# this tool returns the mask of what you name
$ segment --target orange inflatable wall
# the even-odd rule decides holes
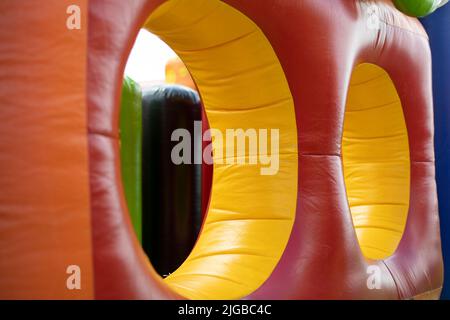
[[[87,70],[87,15],[82,15],[82,29],[69,32],[66,26],[67,8],[74,2],[67,0],[52,0],[35,2],[11,1],[0,1],[0,37],[1,41],[0,56],[0,94],[1,100],[0,117],[2,121],[0,130],[0,298],[94,298],[93,273],[88,159],[86,74]],[[66,290],[67,268],[71,265],[78,265],[83,272],[81,290]],[[76,1],[83,13],[88,11],[88,1]]]

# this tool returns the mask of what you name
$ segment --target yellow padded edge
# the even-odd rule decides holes
[[[193,299],[236,299],[244,297],[257,289],[270,275],[281,257],[291,233],[296,211],[298,165],[296,120],[293,100],[281,65],[268,40],[254,22],[232,7],[218,0],[172,0],[161,5],[149,18],[144,26],[171,46],[188,67],[200,91],[211,127],[221,130],[224,135],[226,129],[279,129],[279,172],[274,175],[261,175],[261,165],[214,164],[213,186],[209,211],[198,241],[192,252],[180,268],[165,279],[168,285],[185,297]],[[247,149],[246,158],[250,156]]]
[[[353,73],[350,85],[346,107],[342,145],[344,173],[348,199],[356,232],[363,254],[369,259],[384,259],[394,253],[402,237],[405,227],[409,208],[410,186],[410,157],[407,131],[401,102],[391,78],[382,68],[372,64],[365,63],[356,67]]]

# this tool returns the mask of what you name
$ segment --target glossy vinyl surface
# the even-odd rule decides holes
[[[427,35],[418,21],[401,13],[390,0],[365,1],[357,0],[324,0],[264,0],[188,1],[190,8],[205,4],[204,10],[187,10],[191,15],[155,24],[166,41],[179,37],[173,48],[183,53],[198,86],[212,127],[280,127],[280,147],[284,150],[278,174],[261,178],[252,166],[219,165],[214,168],[212,195],[207,219],[229,218],[233,212],[252,220],[277,218],[274,224],[242,221],[220,222],[224,227],[216,230],[207,222],[197,246],[206,253],[223,248],[240,252],[235,260],[225,255],[207,256],[199,266],[191,260],[180,270],[181,278],[164,281],[154,270],[133,231],[121,180],[119,137],[119,110],[124,67],[137,33],[155,11],[167,18],[181,16],[174,6],[186,7],[186,1],[141,0],[123,1],[48,0],[44,3],[3,0],[0,4],[1,19],[0,80],[0,119],[0,187],[0,295],[7,298],[175,299],[192,298],[296,299],[400,299],[438,297],[443,277],[434,159],[431,54]],[[346,190],[342,151],[346,106],[353,70],[362,63],[377,65],[389,75],[400,99],[408,138],[410,171],[409,206],[403,234],[393,254],[382,260],[372,260],[365,257],[358,242]],[[67,7],[75,3],[84,11],[81,30],[67,30]],[[81,290],[66,290],[67,265],[80,265],[82,272]],[[369,267],[379,269],[381,290],[371,290],[367,284]],[[215,258],[227,263],[215,263],[206,271],[215,276],[193,275],[194,267],[204,272],[204,266]],[[219,52],[211,57],[211,69],[197,57],[215,49]],[[217,7],[228,8],[213,20],[207,15],[197,20],[209,7],[213,16]],[[377,20],[366,19],[371,5],[377,6]],[[189,37],[180,31],[189,26],[194,32]],[[228,50],[220,52],[234,36],[244,41],[231,41]],[[221,86],[208,86],[214,80],[223,82]],[[195,29],[208,20],[208,29]],[[197,55],[188,51],[203,48]],[[238,71],[231,82],[232,70]]]
[[[94,297],[93,282],[92,239],[88,159],[86,86],[87,62],[87,15],[81,16],[81,30],[68,30],[66,26],[67,9],[74,1],[49,0],[43,2],[6,0],[0,2],[0,114],[0,232],[0,299],[90,299]],[[80,280],[81,290],[69,290],[67,286],[68,268],[73,265],[78,266],[82,273]],[[82,11],[88,12],[88,4],[85,0],[76,2]]]
[[[349,88],[344,119],[344,127],[342,145],[342,151],[344,178],[352,217],[359,243],[365,257],[372,259],[385,259],[394,253],[401,239],[406,224],[409,207],[410,189],[410,153],[408,143],[408,134],[405,123],[401,101],[389,75],[382,68],[367,63],[358,65],[353,72]]]

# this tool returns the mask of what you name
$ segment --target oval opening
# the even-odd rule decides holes
[[[195,244],[201,224],[203,211],[209,198],[210,173],[211,167],[194,161],[194,155],[202,146],[201,131],[196,128],[202,125],[202,106],[196,87],[186,67],[176,54],[160,38],[141,28],[127,62],[122,92],[120,115],[120,144],[122,179],[129,212],[136,235],[156,271],[164,277],[176,270],[189,254]],[[171,161],[171,150],[180,143],[173,140],[171,136],[175,131],[181,131],[190,138],[185,143],[182,151],[187,153],[188,159],[181,164]]]
[[[403,113],[402,104],[394,84],[387,72],[380,67],[373,64],[364,63],[357,66],[354,70],[351,78],[346,105],[342,145],[343,167],[348,200],[355,230],[362,252],[367,259],[385,259],[394,253],[402,237],[406,224],[409,207],[410,187],[410,158],[407,129]]]
[[[144,28],[157,35],[172,48],[187,66],[199,90],[207,115],[210,127],[214,129],[212,142],[214,170],[209,209],[196,244],[185,262],[164,280],[172,289],[186,298],[197,299],[239,299],[253,292],[267,280],[284,252],[294,222],[297,196],[297,130],[293,100],[283,70],[268,40],[254,22],[232,7],[218,0],[201,0],[195,1],[177,0],[166,2],[157,8],[145,23]],[[239,138],[234,136],[228,141],[227,130],[243,130],[244,153],[239,154]],[[265,133],[267,140],[264,150],[261,138]],[[257,149],[251,148],[252,140]]]

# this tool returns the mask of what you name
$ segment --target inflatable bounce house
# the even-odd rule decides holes
[[[443,285],[444,272],[443,253],[450,265],[449,206],[450,139],[449,64],[450,5],[441,0],[132,0],[61,0],[31,1],[1,0],[0,7],[0,299],[439,299]],[[205,175],[204,165],[179,168],[169,164],[158,141],[169,139],[171,130],[181,127],[189,131],[191,123],[203,117],[209,128],[222,132],[232,129],[278,132],[268,147],[235,155],[233,144],[223,146],[212,138],[213,168]],[[166,86],[145,91],[129,78],[123,79],[126,60],[141,27],[158,36],[176,52],[189,71],[180,71],[177,60],[167,65],[167,78],[191,88]],[[181,239],[190,243],[183,262],[153,248],[170,243],[176,248]],[[196,225],[200,232],[182,233]],[[177,267],[163,276],[160,269]],[[268,163],[269,154],[278,163]],[[228,161],[219,161],[225,153]]]

